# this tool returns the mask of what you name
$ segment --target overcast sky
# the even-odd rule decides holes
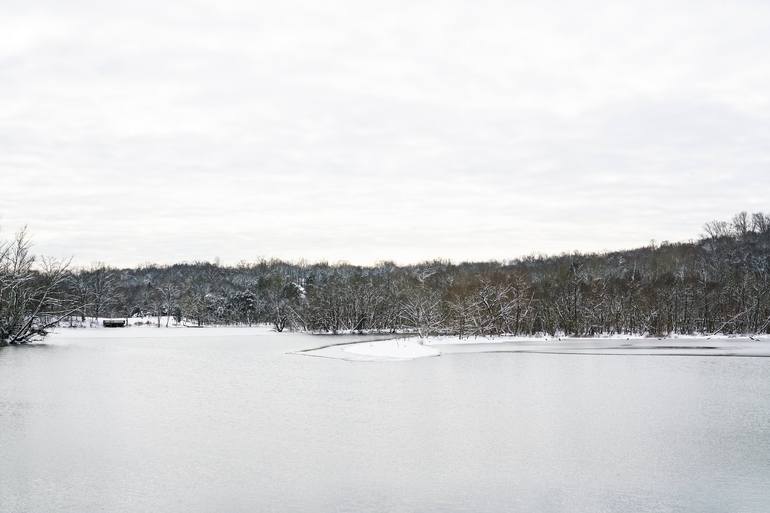
[[[28,224],[38,252],[59,257],[73,256],[79,266],[101,261],[114,265],[215,259],[230,263],[264,257],[369,263],[387,258],[403,263],[435,258],[462,260],[508,259],[532,253],[627,248],[662,240],[687,240],[698,236],[703,222],[745,210],[770,210],[770,1],[693,2],[445,1],[324,2],[195,0],[177,1],[0,0],[0,237]]]

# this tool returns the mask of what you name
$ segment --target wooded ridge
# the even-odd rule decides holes
[[[439,260],[401,267],[387,261],[371,266],[318,263],[312,264],[267,260],[231,266],[202,262],[120,269],[99,265],[77,271],[64,264],[34,258],[25,233],[0,246],[0,344],[23,343],[43,334],[56,323],[92,317],[170,316],[195,325],[271,323],[277,331],[291,329],[335,333],[346,331],[418,332],[421,336],[440,333],[467,336],[554,334],[585,336],[617,334],[767,333],[770,329],[770,215],[740,213],[731,220],[706,223],[702,237],[692,242],[650,244],[641,248],[597,254],[572,253],[555,256],[531,256],[506,262],[451,263]]]

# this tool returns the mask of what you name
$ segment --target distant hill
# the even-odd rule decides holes
[[[704,225],[705,233],[695,242],[662,243],[634,249],[604,253],[534,256],[506,262],[470,262],[455,264],[441,260],[402,267],[386,262],[370,267],[325,263],[299,264],[273,260],[228,267],[205,262],[118,270],[99,267],[73,274],[73,291],[90,305],[81,315],[176,315],[203,324],[272,322],[278,329],[291,328],[328,332],[367,330],[472,335],[559,333],[576,336],[621,333],[665,335],[671,333],[766,333],[770,327],[770,216],[740,213],[730,222],[715,221]]]
[[[271,323],[277,331],[293,329],[323,332],[414,332],[422,336],[440,334],[467,336],[554,334],[585,336],[620,334],[746,334],[770,332],[770,215],[740,213],[730,222],[715,221],[705,224],[703,236],[694,242],[652,244],[646,247],[606,253],[535,256],[504,262],[468,262],[456,264],[440,260],[404,266],[386,262],[371,266],[294,263],[272,260],[229,267],[207,262],[119,269],[101,265],[73,272],[65,265],[43,260],[38,270],[25,234],[0,246],[0,344],[24,343],[44,334],[50,327],[66,319],[147,317],[172,318],[197,325]]]

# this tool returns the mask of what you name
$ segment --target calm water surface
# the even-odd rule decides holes
[[[44,346],[0,349],[0,512],[10,512],[186,512],[702,512],[770,512],[770,358],[516,354],[457,354],[405,362],[350,362],[290,355],[286,352],[324,344],[329,339],[244,329],[186,330],[132,329],[131,333],[65,333]]]

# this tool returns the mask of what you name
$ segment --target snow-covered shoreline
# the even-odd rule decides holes
[[[357,359],[390,360],[409,360],[419,358],[439,356],[441,352],[435,348],[419,343],[419,340],[412,338],[396,338],[391,340],[370,341],[340,346],[342,351],[347,355]]]
[[[405,361],[444,355],[475,353],[526,353],[559,354],[713,356],[770,356],[770,335],[675,335],[664,337],[653,337],[641,335],[613,335],[594,337],[508,336],[460,338],[456,336],[438,336],[421,339],[411,334],[339,334],[335,335],[317,335],[318,339],[330,342],[319,347],[312,347],[293,353],[303,355],[353,361]],[[276,333],[271,325],[239,326],[198,326],[169,323],[165,328],[165,318],[161,318],[161,327],[157,328],[157,318],[137,318],[126,328],[104,328],[100,321],[79,327],[60,326],[51,335],[57,339],[102,338],[117,338],[178,337],[183,332],[185,337],[232,336],[285,336],[291,333]]]
[[[445,336],[422,339],[414,337],[340,344],[302,351],[303,355],[355,361],[404,361],[427,357],[466,353],[523,353],[591,355],[653,355],[682,356],[721,356],[770,357],[770,336],[764,335],[759,337],[739,336],[732,337],[718,336],[683,336],[663,338],[639,337],[570,338],[521,337],[509,336],[463,339]]]
[[[562,335],[553,336],[537,335],[510,335],[471,337],[462,338],[452,335],[433,336],[425,338],[423,342],[428,345],[456,345],[521,342],[526,343],[547,343],[593,341],[664,341],[685,341],[689,340],[702,341],[715,339],[734,340],[765,340],[770,341],[770,334],[754,335],[745,334],[741,335],[727,335],[717,334],[713,335],[701,334],[671,334],[663,336],[654,336],[642,334],[615,334],[611,335],[600,335],[589,337],[578,337]]]

